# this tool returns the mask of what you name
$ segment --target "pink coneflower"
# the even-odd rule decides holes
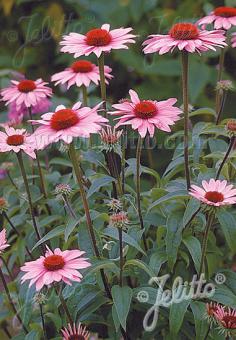
[[[170,126],[174,124],[180,118],[179,116],[182,111],[178,108],[172,106],[177,102],[177,98],[171,98],[167,100],[161,101],[144,100],[140,100],[136,92],[130,89],[129,93],[132,101],[127,100],[119,104],[117,104],[111,106],[117,110],[109,114],[116,115],[122,115],[116,127],[123,125],[131,125],[133,129],[137,129],[142,138],[146,135],[148,131],[152,138],[156,128],[165,131],[170,132]]]
[[[219,325],[222,331],[222,333],[229,334],[233,331],[235,331],[236,329],[236,310],[228,307],[218,306],[217,310],[214,313],[215,318]]]
[[[6,229],[3,229],[0,233],[0,254],[8,247],[11,245],[7,244],[6,233]]]
[[[206,317],[207,321],[211,324],[215,322],[216,321],[214,315],[215,311],[216,312],[220,305],[217,303],[215,302],[211,302],[206,304]]]
[[[191,53],[198,52],[200,55],[202,51],[203,52],[210,50],[214,50],[215,52],[215,47],[222,47],[226,46],[225,39],[224,31],[211,31],[201,30],[195,25],[191,23],[178,23],[173,25],[168,34],[164,35],[152,35],[142,44],[146,47],[143,50],[145,54],[158,52],[161,55],[171,51],[172,53],[174,49],[177,48],[181,51],[184,50]]]
[[[236,202],[236,189],[233,188],[233,185],[227,185],[227,180],[222,180],[224,181],[218,180],[210,179],[210,181],[208,182],[204,180],[202,182],[202,187],[196,186],[197,185],[192,185],[190,191],[190,195],[194,197],[204,203],[208,205],[219,207],[219,206],[235,204]]]
[[[6,102],[6,105],[13,103],[19,108],[24,105],[28,108],[33,107],[39,103],[44,98],[52,96],[52,90],[45,85],[49,84],[45,82],[41,79],[37,79],[36,81],[26,79],[19,81],[11,80],[12,85],[9,87],[1,90],[2,100]]]
[[[235,48],[236,46],[236,32],[232,34],[232,41],[231,39],[232,47]]]
[[[197,23],[199,25],[204,27],[209,24],[213,24],[214,22],[214,28],[216,29],[220,29],[222,28],[226,30],[230,29],[231,27],[236,25],[236,8],[221,6],[223,7],[218,7],[213,10],[210,14],[200,19]]]
[[[70,67],[61,72],[54,74],[51,79],[56,85],[61,84],[67,84],[67,90],[73,85],[77,85],[79,87],[83,85],[87,87],[90,85],[91,81],[97,85],[100,82],[99,67],[89,61],[85,60],[80,60],[74,62]],[[108,66],[104,66],[105,80],[106,84],[108,84],[108,79],[114,78],[111,74],[112,69]]]
[[[104,52],[109,52],[113,49],[127,49],[126,43],[134,43],[135,35],[131,34],[132,28],[122,28],[110,30],[110,24],[105,24],[100,28],[96,28],[89,31],[84,35],[76,33],[71,33],[68,35],[63,36],[63,40],[59,44],[63,46],[60,51],[74,54],[75,58],[79,57],[83,55],[87,56],[92,53],[95,53],[98,58]]]
[[[26,262],[24,266],[21,267],[21,271],[26,272],[21,279],[23,283],[27,280],[31,280],[29,286],[36,285],[36,290],[39,291],[45,285],[49,285],[55,282],[63,281],[70,286],[72,281],[80,282],[83,276],[79,271],[80,269],[88,268],[91,264],[85,260],[88,260],[81,256],[86,252],[78,250],[71,250],[61,251],[58,247],[52,252],[48,247],[45,255],[34,261]]]
[[[0,153],[3,152],[8,152],[12,151],[16,153],[22,151],[29,155],[32,158],[36,158],[35,152],[34,151],[36,148],[34,141],[31,136],[27,133],[25,129],[15,129],[12,127],[5,126],[5,132],[0,131]]]
[[[85,326],[83,327],[80,322],[77,328],[75,324],[73,324],[73,328],[70,324],[68,324],[68,328],[65,328],[61,330],[63,336],[63,340],[88,340],[90,336],[90,334],[87,330]]]
[[[55,143],[61,140],[70,145],[74,137],[84,137],[88,138],[91,133],[96,133],[100,130],[102,125],[108,121],[107,119],[97,114],[98,109],[102,103],[98,104],[94,108],[84,107],[80,108],[81,106],[81,102],[77,102],[72,108],[67,108],[62,105],[57,106],[55,112],[50,112],[43,115],[41,120],[32,120],[33,123],[41,125],[35,132],[32,136],[35,140],[37,144],[38,149],[42,149],[51,143]]]
[[[9,121],[16,121],[14,122],[20,121],[18,122],[22,121],[23,117],[28,115],[29,114],[28,109],[23,102],[23,105],[17,106],[15,102],[14,102],[9,105],[8,117]],[[38,114],[38,113],[42,114],[48,111],[50,107],[51,103],[49,99],[46,97],[38,101],[37,104],[32,107],[31,113],[34,114]]]

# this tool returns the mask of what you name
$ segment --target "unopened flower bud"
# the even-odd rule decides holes
[[[59,196],[67,196],[67,197],[71,195],[72,190],[69,184],[60,183],[62,184],[58,184],[55,189],[55,194]]]
[[[123,229],[127,228],[128,224],[129,224],[129,220],[126,213],[124,211],[120,211],[122,212],[112,214],[110,217],[110,224],[115,227],[118,228],[123,228]]]
[[[100,133],[102,144],[103,149],[107,150],[108,151],[114,150],[119,144],[119,141],[121,136],[123,132],[123,130],[116,131],[116,129],[109,126],[106,129],[102,129]]]
[[[6,211],[8,210],[8,202],[2,197],[0,197],[0,212],[1,214]]]
[[[218,81],[216,86],[216,90],[220,90],[225,91],[233,90],[234,88],[233,84],[231,80],[222,80]]]
[[[118,211],[122,210],[122,202],[121,204],[120,200],[113,198],[112,199],[108,201],[107,205],[111,211],[117,212]]]
[[[227,130],[230,136],[235,136],[236,134],[236,120],[232,119],[228,121],[226,127]]]
[[[47,299],[46,295],[40,292],[39,292],[37,293],[36,293],[34,297],[34,301],[36,304],[40,304],[42,305],[46,303]]]
[[[9,170],[13,168],[14,167],[14,163],[12,162],[3,162],[1,166],[2,169]]]

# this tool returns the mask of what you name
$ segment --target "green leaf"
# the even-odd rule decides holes
[[[88,199],[91,195],[100,190],[100,188],[106,186],[114,181],[114,178],[110,176],[104,176],[94,180],[91,185],[87,193],[87,197]]]
[[[110,270],[111,271],[117,274],[119,274],[119,269],[115,263],[113,261],[109,260],[96,260],[94,264],[90,267],[89,268],[87,272],[89,274],[96,272],[97,272],[102,269]]]
[[[177,258],[178,249],[180,245],[182,237],[182,228],[183,230],[182,223],[182,214],[183,213],[174,211],[168,216],[166,228],[167,228],[167,232],[165,240],[166,245],[166,249],[168,261],[168,266],[169,266],[172,271]]]
[[[198,301],[192,301],[190,305],[191,308],[194,316],[195,328],[196,336],[196,340],[200,340],[205,339],[206,334],[208,329],[208,325],[206,320],[203,317],[203,316],[206,312],[206,304],[202,302]]]
[[[189,196],[186,190],[180,190],[172,192],[171,192],[164,196],[154,202],[149,206],[148,211],[149,211],[153,208],[163,203],[166,203],[167,201],[175,199],[175,200],[180,199],[185,199],[189,198]]]
[[[123,242],[135,248],[140,252],[144,254],[146,254],[145,253],[139,245],[136,240],[126,233],[122,231],[122,236]],[[119,234],[117,228],[113,227],[109,227],[104,230],[104,235],[108,236],[116,240],[119,240]]]
[[[51,239],[64,233],[65,227],[63,226],[59,226],[54,229],[48,232],[45,236],[41,238],[42,239],[38,241],[32,249],[32,251],[40,245],[45,242]]]
[[[149,267],[155,272],[155,276],[158,276],[158,274],[161,268],[162,264],[164,264],[167,260],[167,255],[165,250],[158,249],[155,253],[152,254],[150,258]]]
[[[199,210],[200,206],[200,202],[197,200],[193,198],[191,198],[188,203],[186,209],[184,213],[183,220],[183,228],[187,227],[186,226],[189,222],[194,214]]]
[[[229,288],[225,285],[224,284],[216,286],[216,290],[215,293],[211,299],[214,301],[221,303],[221,304],[229,306],[233,308],[236,308],[236,296],[234,292]]]
[[[155,273],[147,264],[140,260],[132,259],[133,260],[129,260],[125,262],[124,268],[130,266],[136,266],[141,269],[145,271],[150,277],[154,277],[156,276]]]
[[[185,300],[177,304],[175,303],[171,304],[170,311],[169,320],[170,330],[171,334],[176,335],[178,334],[183,322],[184,316],[187,310],[188,306],[190,302],[189,300]]]
[[[219,209],[217,212],[217,217],[219,221],[226,240],[231,250],[235,253],[236,251],[236,220],[234,216],[225,210],[223,209]]]
[[[185,245],[188,249],[194,262],[195,267],[198,273],[199,273],[200,268],[201,256],[202,252],[201,249],[201,245],[198,239],[193,236],[190,235],[182,239]]]
[[[79,224],[79,220],[75,220],[75,219],[71,217],[71,219],[70,217],[66,224],[65,231],[65,241],[67,242],[70,235],[73,231]]]
[[[117,315],[117,316],[122,327],[126,330],[126,322],[129,311],[132,298],[132,289],[129,287],[121,287],[117,285],[116,285],[112,287],[111,291],[114,304]]]
[[[67,167],[72,167],[72,163],[68,160],[64,158],[54,157],[56,158],[51,159],[49,163],[51,165],[61,165]]]

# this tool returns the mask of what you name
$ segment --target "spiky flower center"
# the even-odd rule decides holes
[[[222,202],[224,199],[223,193],[222,195],[220,192],[214,191],[210,191],[206,193],[205,196],[206,199],[211,202],[216,203]]]
[[[169,32],[169,34],[173,39],[182,40],[190,40],[197,39],[199,35],[199,31],[195,24],[189,23],[178,23],[174,25],[173,25]]]
[[[92,71],[93,69],[93,64],[90,62],[86,60],[75,61],[71,66],[71,69],[76,73],[87,73]]]
[[[85,337],[82,335],[70,335],[68,339],[69,340],[85,340]]]
[[[107,30],[103,29],[93,29],[89,31],[88,31],[86,35],[86,43],[91,46],[105,46],[109,44],[111,42],[112,38],[110,34]]]
[[[61,109],[54,113],[50,121],[51,128],[54,130],[58,131],[69,128],[75,125],[79,122],[79,119],[76,113],[76,112],[71,109]]]
[[[6,141],[8,145],[14,146],[18,146],[23,144],[24,142],[24,137],[23,135],[19,135],[15,134],[15,135],[8,136]]]
[[[222,323],[222,324],[225,328],[230,329],[236,329],[236,315],[225,315],[224,317],[223,315],[222,321],[221,319]]]
[[[49,271],[55,271],[63,268],[65,264],[65,262],[62,256],[53,254],[55,255],[53,255],[47,256],[44,260],[43,264],[45,268]]]
[[[227,128],[229,131],[236,132],[236,120],[230,120],[227,124]]]
[[[18,85],[18,89],[20,92],[27,93],[32,91],[36,89],[36,85],[34,81],[30,80],[22,80]]]
[[[155,116],[157,114],[157,110],[156,106],[153,102],[144,100],[142,101],[141,101],[137,104],[135,106],[134,110],[135,114],[138,118],[145,119],[151,118]]]
[[[214,14],[217,16],[219,16],[227,18],[236,16],[236,8],[231,7],[227,7],[223,6],[222,7],[218,7],[214,10]]]

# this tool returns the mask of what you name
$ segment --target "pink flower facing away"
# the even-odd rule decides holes
[[[14,102],[19,110],[23,105],[28,108],[33,107],[39,103],[44,98],[52,96],[52,90],[45,85],[49,84],[38,78],[36,81],[25,79],[20,81],[13,80],[11,81],[12,85],[9,87],[1,90],[2,100],[6,102],[6,106]]]
[[[84,35],[77,33],[71,33],[68,35],[63,36],[63,40],[59,44],[63,46],[60,51],[73,54],[75,58],[79,57],[83,55],[87,56],[94,52],[98,58],[104,52],[109,52],[113,49],[128,49],[126,44],[135,42],[134,38],[137,36],[131,34],[132,28],[122,28],[110,30],[110,24],[104,24],[100,28],[96,28],[89,31]]]
[[[214,316],[220,327],[223,333],[231,334],[230,333],[231,331],[235,331],[236,329],[236,310],[228,307],[222,306],[218,306],[215,312],[214,311]]]
[[[6,229],[3,229],[0,233],[0,254],[8,247],[11,245],[7,244],[6,233]]]
[[[29,155],[30,157],[35,159],[36,157],[34,150],[36,149],[36,145],[35,144],[33,139],[32,141],[32,134],[31,136],[27,133],[25,129],[15,129],[12,127],[5,126],[5,132],[0,131],[0,153],[3,152],[8,152],[12,151],[16,153],[22,151]]]
[[[232,47],[235,48],[236,46],[236,32],[232,34],[232,41],[231,39]]]
[[[204,27],[209,24],[214,24],[214,28],[217,29],[223,29],[227,30],[231,28],[231,26],[236,26],[236,8],[221,6],[223,7],[218,7],[213,10],[210,14],[200,19],[197,23],[199,25]]]
[[[224,181],[218,180],[210,179],[210,181],[208,182],[204,180],[202,182],[202,187],[196,186],[197,185],[192,185],[190,189],[190,195],[194,197],[200,201],[208,205],[219,207],[219,206],[235,204],[236,202],[236,189],[232,186],[234,185],[227,185],[227,180],[222,180]]]
[[[148,131],[151,137],[153,137],[156,128],[167,132],[171,132],[170,126],[174,124],[180,118],[179,116],[182,112],[179,108],[172,106],[177,102],[177,98],[171,98],[167,100],[161,101],[144,100],[140,100],[137,93],[131,89],[129,92],[132,101],[127,100],[123,100],[122,103],[113,105],[111,106],[117,110],[109,113],[112,115],[121,115],[121,118],[116,118],[120,120],[115,126],[116,128],[123,125],[131,125],[132,128],[136,130],[137,129],[141,137],[145,137]]]
[[[55,282],[63,281],[70,286],[72,281],[80,282],[83,277],[79,270],[89,267],[91,265],[85,257],[80,257],[86,252],[78,250],[71,250],[61,251],[58,247],[53,251],[47,248],[45,255],[34,261],[27,262],[21,267],[21,271],[26,272],[21,279],[22,283],[30,279],[30,288],[34,283],[36,286],[36,290],[39,291],[45,285],[49,285]]]
[[[71,109],[64,106],[60,105],[56,108],[55,112],[50,112],[43,115],[41,120],[32,120],[33,123],[41,125],[35,132],[32,136],[35,140],[38,149],[44,149],[48,144],[59,142],[57,141],[62,140],[69,145],[75,137],[83,137],[88,138],[91,133],[96,133],[100,130],[102,125],[109,121],[96,113],[98,109],[102,103],[100,103],[93,108],[85,107],[81,107],[81,102],[77,102]]]
[[[226,38],[223,31],[216,30],[212,31],[201,30],[195,25],[191,23],[178,23],[173,25],[168,34],[164,35],[152,35],[142,44],[146,47],[143,50],[145,54],[158,52],[161,55],[166,53],[170,51],[171,53],[177,47],[180,51],[184,50],[188,52],[193,53],[198,52],[200,55],[202,51],[203,52],[210,50],[216,50],[215,47],[223,47],[227,45],[225,42]]]
[[[8,117],[9,121],[16,122],[21,122],[24,116],[28,116],[29,115],[28,108],[23,104],[19,106],[17,106],[15,102],[12,102],[9,106]],[[32,107],[32,114],[44,113],[48,111],[50,107],[51,103],[49,99],[46,97],[38,101],[37,104]]]
[[[84,340],[88,340],[90,336],[90,334],[87,330],[85,326],[84,327],[79,323],[77,328],[75,324],[73,324],[73,328],[69,323],[68,326],[68,327],[61,330],[63,336],[63,340],[70,340],[75,339]]]
[[[67,84],[67,90],[73,85],[77,85],[79,87],[83,85],[87,87],[90,85],[91,81],[97,85],[100,82],[99,67],[89,61],[85,60],[80,60],[74,62],[70,67],[61,72],[54,74],[51,79],[56,85],[61,84]],[[105,76],[105,81],[108,85],[108,79],[114,78],[111,74],[112,69],[108,66],[104,66]]]

